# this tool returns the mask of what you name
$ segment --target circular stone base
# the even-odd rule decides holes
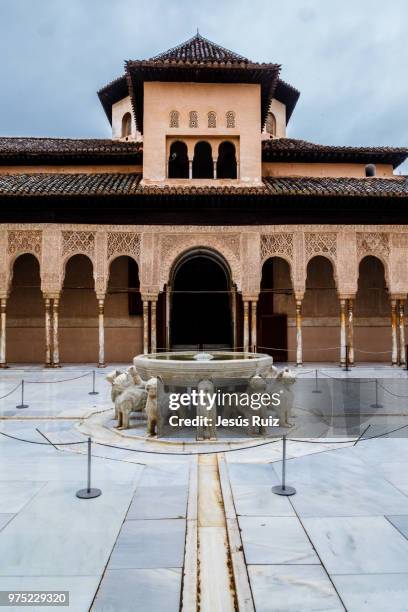
[[[96,488],[93,488],[89,489],[84,489],[77,491],[76,496],[81,499],[90,499],[98,497],[102,494],[101,490]]]
[[[296,494],[296,489],[293,487],[289,486],[285,486],[285,488],[284,489],[281,485],[277,485],[277,486],[272,487],[272,492],[278,495],[285,496],[291,496],[295,494]]]

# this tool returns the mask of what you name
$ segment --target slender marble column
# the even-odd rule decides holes
[[[59,358],[59,296],[53,299],[52,309],[53,319],[53,364],[52,364],[54,368],[60,367]]]
[[[151,353],[156,353],[157,351],[157,300],[151,300]]]
[[[398,353],[397,330],[397,300],[392,298],[391,301],[391,325],[392,347],[392,352],[391,356],[392,360],[392,365],[397,367],[398,361]]]
[[[104,323],[104,298],[98,298],[98,331],[99,343],[98,366],[100,368],[105,367],[105,346]]]
[[[251,304],[251,349],[252,353],[257,351],[257,301],[252,299]]]
[[[170,350],[170,306],[171,290],[170,285],[167,285],[166,288],[166,315],[165,313],[166,319],[166,350]]]
[[[349,355],[348,353],[349,360],[349,364],[352,365],[354,364],[354,319],[353,304],[353,300],[351,297],[348,301],[348,339]]]
[[[303,366],[303,356],[302,335],[302,314],[301,312],[302,300],[296,298],[296,366]]]
[[[346,361],[346,343],[347,339],[346,328],[346,304],[347,300],[340,297],[340,364],[341,366],[345,365]]]
[[[406,361],[405,332],[405,321],[404,308],[405,300],[400,298],[399,303],[399,329],[400,351],[400,365],[406,365]]]
[[[7,368],[6,353],[6,314],[7,298],[3,297],[0,301],[0,362],[0,368]]]
[[[236,350],[237,346],[237,297],[236,290],[235,286],[232,286],[231,291],[231,299],[232,319],[232,323],[233,345],[233,349]]]
[[[149,353],[149,303],[147,300],[143,300],[143,350],[144,354]]]
[[[213,160],[213,179],[217,180],[217,160]]]
[[[189,159],[189,179],[192,179],[193,177],[193,160],[191,159]]]
[[[51,352],[51,302],[50,298],[46,297],[44,298],[45,304],[45,367],[52,367]]]
[[[249,302],[246,300],[244,300],[244,323],[243,338],[244,352],[248,352],[249,348]]]

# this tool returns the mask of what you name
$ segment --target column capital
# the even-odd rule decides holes
[[[339,301],[340,300],[353,300],[356,298],[356,294],[354,293],[341,293],[343,294],[338,294]]]
[[[295,292],[295,301],[298,302],[302,302],[304,298],[304,292]]]
[[[406,300],[407,298],[407,294],[399,293],[391,293],[390,295],[390,299],[393,300]]]

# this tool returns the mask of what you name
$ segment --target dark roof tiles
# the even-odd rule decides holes
[[[217,62],[248,63],[248,59],[217,44],[209,40],[202,36],[198,32],[195,36],[184,42],[170,49],[149,59],[155,62],[171,61],[182,62]]]

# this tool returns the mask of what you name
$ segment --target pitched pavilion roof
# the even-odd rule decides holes
[[[300,162],[335,162],[339,163],[344,162],[362,163],[366,164],[371,163],[392,164],[394,168],[400,165],[408,156],[408,147],[395,147],[379,146],[381,147],[323,145],[310,142],[304,140],[288,138],[277,138],[262,141],[262,162],[277,162],[281,161]]]
[[[144,186],[140,184],[142,175],[138,173],[126,174],[115,173],[75,174],[43,174],[0,175],[0,197],[33,197],[148,196],[156,197],[209,195],[214,196],[254,196],[273,199],[284,196],[343,197],[408,198],[408,177],[397,177],[389,179],[379,178],[342,178],[292,177],[288,178],[276,177],[263,178],[263,184],[258,187],[239,187],[231,185],[207,186],[188,185],[160,186]]]
[[[115,163],[138,164],[142,163],[142,143],[136,142],[117,141],[110,139],[78,139],[56,138],[10,137],[0,137],[0,165],[20,164],[24,163],[31,164],[37,164],[46,162],[53,163]]]
[[[188,40],[149,59],[153,61],[202,62],[242,62],[249,63],[248,59],[213,42],[204,37],[198,33]]]

